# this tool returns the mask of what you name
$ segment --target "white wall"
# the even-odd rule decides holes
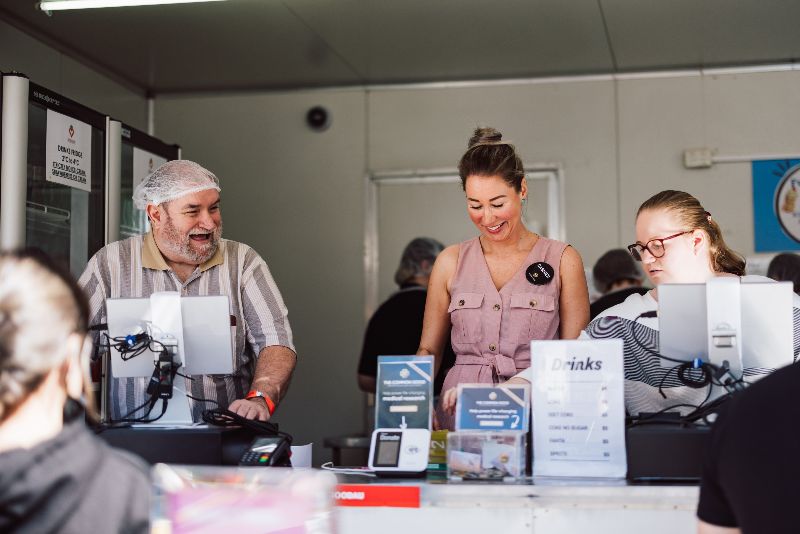
[[[635,208],[651,194],[667,188],[685,189],[698,196],[721,224],[733,247],[748,255],[753,249],[750,167],[747,163],[717,165],[707,170],[685,170],[682,165],[682,151],[704,145],[729,155],[800,153],[800,72],[780,72],[706,75],[688,74],[652,78],[593,79],[460,87],[384,88],[257,94],[220,97],[173,97],[156,99],[156,135],[181,141],[186,157],[203,162],[223,178],[225,235],[252,244],[267,260],[287,301],[300,359],[292,388],[278,419],[302,441],[315,440],[317,463],[329,456],[321,449],[322,437],[360,431],[362,398],[354,379],[364,324],[364,226],[364,174],[392,170],[455,167],[475,125],[493,125],[515,142],[526,164],[557,163],[563,167],[566,183],[566,234],[589,267],[605,250],[632,242]],[[305,110],[318,103],[332,110],[333,126],[322,134],[310,132],[303,123]],[[408,217],[420,217],[412,205],[408,207]]]
[[[682,149],[703,146],[717,149],[720,155],[739,156],[766,154],[800,154],[800,71],[677,77],[643,80],[627,80],[619,82],[620,160],[621,207],[625,217],[621,223],[625,243],[633,240],[632,220],[639,204],[651,194],[666,188],[682,189],[696,195],[721,226],[727,241],[737,251],[749,256],[754,251],[751,168],[749,163],[718,164],[707,170],[687,170],[682,167]]]
[[[614,119],[614,87],[611,81],[581,81],[561,84],[529,84],[448,89],[404,89],[371,92],[369,96],[369,167],[372,172],[408,168],[455,168],[475,127],[479,125],[493,126],[503,132],[504,138],[514,142],[525,163],[557,163],[563,166],[566,185],[566,236],[584,256],[595,258],[604,252],[609,239],[608,228],[612,228],[611,240],[616,243],[617,206]],[[596,218],[592,224],[583,224],[589,214]]]
[[[156,136],[181,139],[185,158],[197,161],[219,175],[222,187],[222,209],[225,237],[249,243],[267,262],[286,302],[298,355],[298,363],[288,397],[279,409],[278,423],[295,437],[295,443],[315,442],[315,462],[321,462],[323,437],[350,434],[362,429],[362,397],[356,386],[355,370],[360,349],[364,313],[363,256],[363,187],[365,172],[365,97],[363,91],[348,91],[232,96],[209,98],[159,98],[156,102]],[[332,113],[332,126],[320,134],[305,128],[305,112],[314,105],[323,105]]]
[[[83,64],[29,36],[0,19],[0,70],[4,72],[15,71],[26,75],[32,82],[63,95],[101,113],[109,115],[143,131],[147,130],[147,107],[144,94],[130,89],[89,68]],[[171,143],[179,141],[166,140]]]

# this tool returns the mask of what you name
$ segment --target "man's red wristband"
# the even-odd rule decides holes
[[[263,398],[267,406],[270,416],[273,415],[276,407],[274,402],[272,400],[267,394],[257,390],[252,390],[247,394],[246,399],[252,399],[258,397]]]

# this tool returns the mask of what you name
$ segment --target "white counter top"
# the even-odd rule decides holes
[[[516,484],[490,483],[456,483],[452,482],[372,479],[368,481],[348,479],[347,484],[419,486],[420,490],[420,508],[365,507],[341,507],[337,508],[341,532],[422,533],[437,530],[462,534],[473,532],[507,534],[538,532],[568,532],[673,534],[696,532],[695,514],[699,490],[698,486],[682,485],[631,485],[623,481],[565,480],[539,480]]]

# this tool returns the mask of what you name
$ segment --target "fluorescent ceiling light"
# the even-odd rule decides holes
[[[224,0],[41,0],[38,5],[40,10],[47,12],[63,10],[88,9],[98,8],[117,7],[143,6],[169,4],[176,4],[219,1]]]

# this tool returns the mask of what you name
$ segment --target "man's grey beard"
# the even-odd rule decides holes
[[[165,242],[159,244],[165,248],[169,255],[179,257],[185,262],[199,265],[209,260],[215,253],[218,247],[222,232],[222,224],[221,222],[211,234],[209,242],[202,246],[202,250],[198,251],[193,248],[191,238],[187,235],[182,235],[173,224],[170,216],[167,213],[163,231]],[[195,242],[195,246],[199,245]]]

